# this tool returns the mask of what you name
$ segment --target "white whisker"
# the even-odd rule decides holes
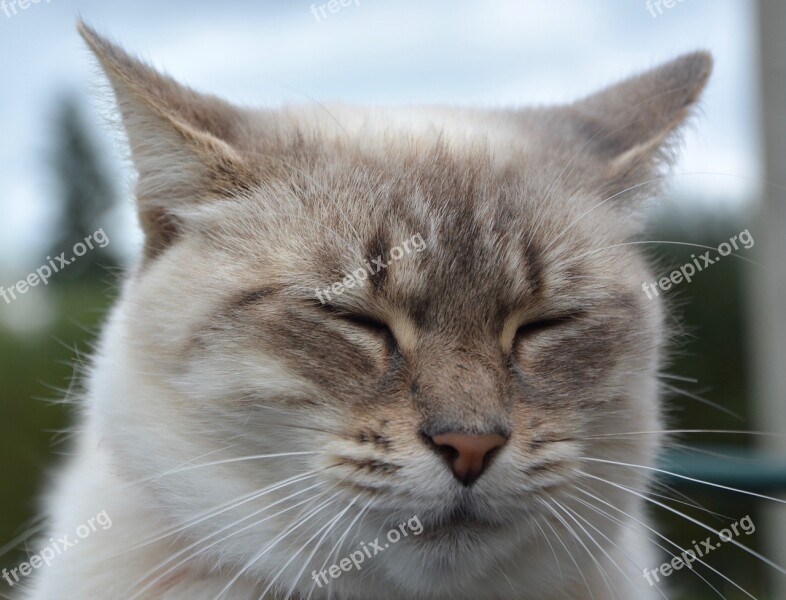
[[[641,521],[619,508],[607,502],[591,493],[578,484],[573,484],[576,490],[593,498],[624,515],[626,520],[618,519],[589,502],[585,502],[578,498],[574,498],[578,501],[582,502],[589,508],[601,515],[633,531],[630,521],[637,523],[653,533],[682,552],[686,551],[680,546]],[[725,596],[703,576],[697,571],[692,569],[691,571],[725,600]],[[648,537],[648,541],[663,550],[667,554],[672,557],[678,556],[659,543]],[[738,587],[734,582],[724,576],[719,572],[702,561],[698,556],[697,561],[706,566],[729,581],[729,582]]]
[[[623,485],[612,482],[585,472],[579,472],[584,476],[596,479],[614,487],[625,491],[643,499],[687,520],[695,524],[708,531],[720,536],[720,531],[711,527],[696,519],[676,509],[638,492],[630,489]],[[752,556],[753,556],[779,572],[786,575],[786,568],[779,565],[763,555],[749,548],[732,538],[727,541],[736,546]]]
[[[632,468],[636,468],[668,475],[676,478],[693,482],[712,487],[746,495],[783,504],[786,504],[786,500],[781,499],[736,488],[702,480],[683,475],[655,467],[646,466],[588,457],[579,457],[583,460]]]

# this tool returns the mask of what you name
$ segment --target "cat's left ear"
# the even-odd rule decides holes
[[[627,186],[641,183],[654,174],[656,167],[671,160],[674,135],[691,114],[712,71],[712,57],[705,51],[685,55],[642,74],[623,81],[570,105],[567,109],[579,144],[598,160],[601,178],[611,194],[621,191]]]

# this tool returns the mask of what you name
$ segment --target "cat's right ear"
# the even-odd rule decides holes
[[[140,221],[146,237],[146,257],[150,258],[162,252],[181,232],[184,226],[178,213],[194,204],[250,188],[257,179],[250,162],[243,159],[243,111],[217,98],[198,93],[150,67],[98,34],[84,23],[79,23],[79,31],[98,59],[112,87],[128,140],[132,158],[139,175],[136,193],[139,205]]]

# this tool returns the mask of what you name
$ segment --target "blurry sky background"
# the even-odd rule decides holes
[[[0,11],[0,54],[3,65],[0,105],[0,282],[12,283],[29,272],[30,266],[43,263],[56,209],[47,143],[55,111],[65,89],[83,97],[95,109],[89,118],[107,114],[106,97],[95,64],[75,30],[77,16],[190,85],[241,103],[274,105],[281,102],[336,101],[383,104],[441,102],[494,106],[569,101],[623,77],[695,48],[708,48],[716,57],[716,69],[703,103],[703,113],[688,133],[683,159],[674,172],[724,173],[710,176],[675,176],[675,194],[721,207],[738,206],[755,197],[761,176],[758,159],[754,3],[744,0],[683,0],[654,18],[643,0],[456,1],[452,0],[360,0],[318,21],[311,12],[312,2],[298,0],[215,2],[198,1],[155,1],[41,0],[9,17]],[[113,251],[124,256],[138,241],[129,200],[107,227]],[[101,134],[109,162],[117,169],[121,155],[107,130]]]

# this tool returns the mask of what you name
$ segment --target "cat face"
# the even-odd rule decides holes
[[[139,175],[137,196],[146,237],[145,258],[129,279],[108,331],[99,363],[114,365],[95,386],[125,390],[96,409],[113,453],[138,477],[156,479],[145,489],[166,519],[191,520],[208,510],[216,513],[189,528],[188,538],[213,544],[198,558],[307,591],[313,587],[309,574],[331,563],[330,555],[416,516],[423,528],[368,565],[362,573],[413,593],[452,594],[482,581],[517,548],[535,544],[532,517],[553,520],[542,499],[566,497],[581,484],[627,507],[633,500],[582,475],[612,472],[584,462],[583,457],[614,458],[647,465],[654,455],[654,438],[622,443],[604,434],[660,428],[655,379],[663,339],[661,307],[640,290],[651,278],[636,246],[625,245],[639,225],[631,205],[653,188],[638,185],[655,177],[669,137],[685,117],[707,78],[709,58],[693,54],[570,106],[509,112],[442,109],[367,111],[342,107],[245,112],[175,84],[84,29],[114,87]],[[625,474],[625,482],[644,487],[641,475]],[[334,589],[358,582],[347,576]]]

